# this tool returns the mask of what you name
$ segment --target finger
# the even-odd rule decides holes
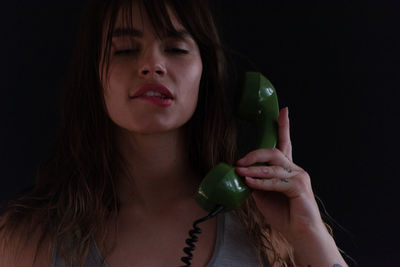
[[[288,107],[281,109],[278,119],[278,143],[277,148],[282,151],[284,155],[289,158],[290,161],[292,161],[292,148],[290,136],[290,125],[288,113],[289,113],[288,108]]]
[[[251,188],[255,190],[270,191],[280,192],[290,198],[294,198],[299,197],[301,193],[301,189],[296,186],[296,184],[295,179],[289,178],[283,178],[261,179],[257,179],[250,177],[245,177],[245,181],[247,185]]]
[[[245,176],[270,179],[278,177],[281,178],[289,178],[297,174],[297,171],[293,171],[290,167],[274,166],[252,166],[250,167],[237,167],[236,170],[237,174],[241,176]]]
[[[284,166],[293,165],[293,164],[279,149],[275,148],[270,148],[272,149],[260,149],[254,150],[245,155],[243,158],[236,162],[237,166],[244,167],[251,165],[255,163],[267,163],[270,165],[277,165]]]
[[[303,170],[299,170],[297,174],[289,178],[282,177],[269,179],[255,179],[251,177],[246,176],[245,183],[251,188],[256,190],[281,192],[290,198],[293,198],[306,195],[311,196],[313,195],[310,177],[307,172]]]

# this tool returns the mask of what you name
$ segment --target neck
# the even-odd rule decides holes
[[[127,164],[126,175],[122,177],[118,186],[119,194],[122,206],[133,206],[147,210],[152,210],[165,209],[165,203],[177,203],[187,199],[191,199],[200,181],[200,177],[192,171],[188,159],[186,142],[184,136],[183,129],[179,129],[175,131],[153,134],[139,134],[121,130],[119,136],[119,142],[120,150]]]

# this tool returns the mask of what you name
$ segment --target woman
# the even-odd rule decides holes
[[[246,183],[255,190],[251,198],[236,211],[202,223],[203,232],[196,248],[193,266],[295,266],[342,266],[346,265],[320,216],[312,191],[308,174],[292,161],[287,107],[281,110],[279,118],[279,140],[277,149],[263,149],[252,151],[237,161],[234,129],[228,111],[225,91],[227,74],[224,52],[206,2],[201,0],[131,1],[106,1],[94,0],[89,4],[65,91],[62,116],[62,125],[54,154],[39,170],[37,185],[32,191],[13,200],[3,215],[0,226],[0,266],[161,266],[178,266],[183,253],[184,241],[193,221],[208,214],[195,203],[193,196],[202,178],[216,163],[223,161],[237,166],[236,173],[246,177]],[[230,240],[224,245],[217,242],[222,230],[225,240]],[[254,163],[269,163],[268,167],[249,167]],[[220,228],[222,218],[229,227]]]

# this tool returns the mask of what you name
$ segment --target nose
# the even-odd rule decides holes
[[[144,51],[141,63],[141,67],[139,67],[139,76],[143,78],[148,78],[161,77],[165,75],[166,71],[164,59],[163,55],[156,49],[158,48],[148,48],[147,51]]]

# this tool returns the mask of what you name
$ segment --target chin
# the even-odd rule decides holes
[[[119,127],[125,132],[129,132],[135,134],[150,135],[155,134],[159,134],[171,132],[178,131],[182,129],[184,124],[180,124],[170,125],[163,124],[151,123],[152,124],[142,125],[136,125],[132,126],[125,125],[127,126],[119,125]]]
[[[116,118],[113,121],[119,129],[126,133],[133,133],[146,135],[155,134],[159,134],[171,132],[178,131],[183,128],[193,115],[192,113],[182,114],[181,112],[180,116],[145,116],[145,115],[140,118],[136,116],[128,116]]]

